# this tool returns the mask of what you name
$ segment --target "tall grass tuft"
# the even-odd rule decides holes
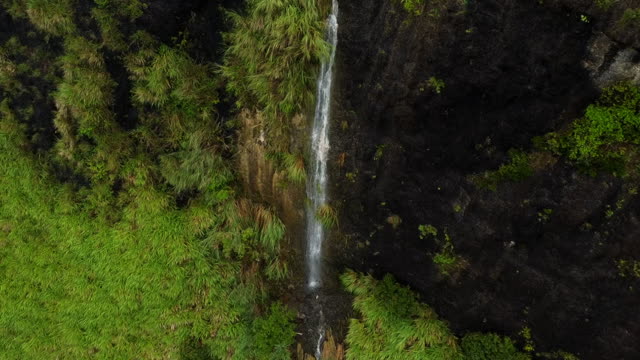
[[[322,224],[324,226],[327,228],[332,228],[338,224],[338,220],[337,211],[333,207],[328,204],[322,204],[316,211],[316,216]]]
[[[296,184],[304,184],[306,180],[306,171],[304,159],[301,155],[295,155],[288,153],[286,153],[283,160],[286,171],[287,177],[290,181]]]

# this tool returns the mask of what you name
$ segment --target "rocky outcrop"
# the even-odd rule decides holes
[[[303,186],[288,183],[284,171],[277,169],[273,161],[268,158],[269,140],[265,133],[264,117],[259,113],[253,113],[245,109],[237,117],[239,125],[237,152],[237,169],[242,181],[245,192],[258,200],[269,204],[277,209],[288,230],[288,236],[295,239],[301,234],[304,223],[304,203],[305,195]],[[301,132],[304,127],[304,117],[300,115],[292,121]]]
[[[524,182],[501,184],[496,192],[478,189],[469,179],[469,175],[500,166],[510,148],[531,149],[531,139],[567,125],[595,98],[600,88],[620,79],[638,81],[638,57],[634,48],[637,36],[611,27],[609,17],[599,22],[598,11],[577,1],[547,2],[504,0],[439,3],[418,17],[407,13],[394,1],[341,2],[335,116],[332,131],[332,197],[340,211],[342,236],[332,239],[335,267],[349,267],[380,274],[388,272],[421,293],[423,297],[460,334],[469,331],[495,331],[517,337],[523,327],[531,328],[537,352],[565,350],[585,359],[640,359],[640,316],[633,312],[640,280],[620,276],[615,261],[625,258],[640,259],[639,230],[640,205],[633,186],[613,177],[582,175],[564,161],[550,162]],[[418,225],[430,224],[449,235],[456,251],[469,263],[457,277],[440,276],[430,257],[441,246],[431,238],[420,239]],[[398,215],[402,222],[395,227],[386,222],[391,215]]]

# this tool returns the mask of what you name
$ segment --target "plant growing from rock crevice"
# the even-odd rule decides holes
[[[322,204],[316,211],[316,215],[317,219],[321,222],[321,224],[327,228],[332,228],[338,224],[338,220],[337,211],[333,207],[328,204]]]

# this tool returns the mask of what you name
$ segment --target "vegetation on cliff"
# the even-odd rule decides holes
[[[270,208],[242,198],[237,192],[231,163],[232,143],[219,103],[224,84],[217,72],[214,58],[202,63],[189,54],[188,42],[166,43],[146,30],[144,22],[132,22],[143,16],[148,4],[137,1],[97,1],[84,7],[73,1],[5,1],[1,3],[18,29],[0,45],[0,212],[0,354],[9,359],[75,358],[154,358],[287,359],[293,339],[293,314],[270,296],[272,285],[288,277],[288,267],[281,254],[286,228]]]
[[[236,96],[238,107],[247,107],[266,112],[270,133],[274,138],[287,131],[289,118],[298,113],[306,111],[313,104],[317,74],[321,60],[329,55],[329,46],[324,39],[327,8],[320,2],[313,0],[291,0],[281,1],[259,0],[248,0],[246,14],[230,12],[229,16],[234,26],[232,31],[226,34],[227,46],[222,73],[227,79],[227,89]]]
[[[419,302],[417,296],[409,289],[396,283],[390,275],[386,275],[382,280],[377,280],[370,275],[365,275],[351,271],[342,274],[341,279],[347,290],[355,296],[353,306],[360,316],[358,319],[352,319],[349,325],[349,330],[346,340],[347,345],[346,358],[350,360],[396,360],[414,359],[425,360],[441,360],[445,359],[460,360],[529,360],[530,356],[518,351],[510,339],[491,334],[470,333],[464,336],[460,342],[453,334],[446,323],[437,316],[433,309]]]
[[[565,156],[583,169],[595,174],[599,171],[607,171],[620,176],[638,176],[638,147],[640,143],[640,87],[627,83],[622,83],[608,87],[604,90],[597,102],[587,107],[582,118],[575,121],[566,131],[559,133],[551,133],[547,135],[541,147],[551,151],[556,154]]]

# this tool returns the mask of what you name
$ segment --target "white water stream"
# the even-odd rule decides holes
[[[307,194],[309,201],[307,212],[307,263],[308,269],[307,286],[314,293],[316,301],[320,295],[315,292],[322,284],[322,247],[325,236],[325,230],[322,224],[316,216],[318,209],[327,204],[327,185],[328,181],[327,166],[327,161],[329,149],[329,134],[330,106],[334,59],[337,45],[338,21],[338,5],[337,0],[333,0],[331,13],[328,19],[326,38],[331,47],[330,58],[322,63],[317,86],[317,101],[315,110],[311,140],[311,165],[307,187]],[[319,315],[318,339],[316,349],[316,359],[320,360],[321,354],[321,346],[324,339],[324,317],[321,308]]]
[[[332,11],[328,20],[327,39],[332,48],[329,60],[322,63],[317,88],[317,102],[315,111],[311,141],[311,159],[312,165],[307,184],[307,195],[309,199],[309,206],[307,213],[307,253],[308,275],[308,287],[313,290],[321,285],[321,266],[322,244],[325,237],[325,229],[316,215],[317,210],[327,203],[327,185],[328,181],[327,166],[327,161],[329,149],[329,133],[330,107],[332,80],[332,72],[337,42],[337,33],[338,27],[337,20],[338,6],[337,1],[333,0]]]

